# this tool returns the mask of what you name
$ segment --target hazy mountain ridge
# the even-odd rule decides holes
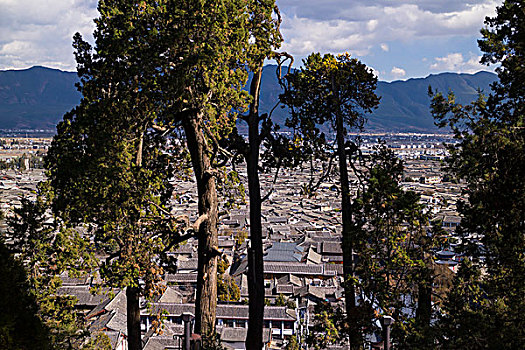
[[[423,78],[414,78],[404,81],[378,82],[376,92],[381,98],[380,105],[368,118],[367,129],[378,131],[434,131],[438,130],[434,123],[429,111],[430,98],[428,96],[428,87],[446,93],[450,90],[456,94],[457,101],[461,103],[469,103],[477,98],[478,88],[486,94],[490,93],[490,84],[497,79],[497,75],[490,72],[483,71],[473,74],[443,73],[433,75]],[[262,83],[261,100],[261,109],[267,113],[274,106],[281,91],[275,73],[275,66],[270,65],[265,67]],[[289,111],[278,107],[274,112],[275,119],[281,122],[287,118]]]
[[[74,85],[78,80],[76,73],[57,70],[38,66],[29,69],[0,71],[0,129],[54,129],[56,124],[62,117],[64,113],[68,111],[80,101],[80,95]]]
[[[79,102],[80,96],[74,85],[78,80],[76,73],[36,66],[25,70],[16,70],[0,71],[0,129],[53,129],[62,116]],[[380,131],[432,131],[436,130],[429,112],[428,86],[443,92],[453,91],[461,103],[468,103],[476,98],[478,88],[487,93],[491,90],[489,86],[498,76],[489,72],[479,72],[475,74],[442,73],[422,78],[409,79],[405,81],[378,82],[377,94],[382,97],[380,106],[370,117],[366,129]],[[264,68],[261,92],[261,112],[269,112],[275,105],[281,92],[277,79],[274,66],[269,65]],[[278,106],[273,113],[277,122],[284,123],[289,111]]]

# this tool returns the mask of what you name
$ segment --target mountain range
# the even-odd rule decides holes
[[[66,72],[39,66],[27,69],[0,71],[0,129],[53,129],[62,116],[79,102],[80,94],[75,87],[78,78],[75,72]],[[428,86],[443,92],[454,91],[459,103],[467,103],[477,98],[478,89],[486,94],[490,91],[490,84],[497,79],[496,74],[482,71],[475,74],[442,73],[422,78],[409,79],[405,81],[378,82],[376,93],[382,98],[379,107],[368,118],[366,129],[372,131],[395,131],[434,132],[438,129],[434,125],[429,109]],[[261,91],[261,112],[269,112],[276,103],[281,92],[275,72],[275,66],[269,65],[264,67]],[[286,108],[277,107],[273,115],[275,120],[282,124],[289,114]]]

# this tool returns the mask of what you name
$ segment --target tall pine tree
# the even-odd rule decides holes
[[[432,112],[440,126],[450,126],[459,143],[450,149],[451,155],[448,165],[450,171],[467,183],[466,193],[469,199],[457,206],[463,217],[459,230],[465,244],[465,249],[472,257],[473,264],[487,273],[479,275],[477,287],[481,288],[482,303],[465,295],[466,301],[463,308],[458,309],[457,299],[461,289],[453,290],[450,302],[454,307],[444,310],[452,314],[445,320],[456,320],[463,329],[467,329],[463,318],[454,317],[457,312],[464,313],[476,306],[484,317],[480,323],[468,323],[471,334],[491,335],[481,341],[481,346],[493,349],[505,349],[523,347],[525,323],[523,312],[525,308],[525,188],[525,125],[524,112],[525,84],[523,67],[525,63],[524,47],[525,23],[524,5],[522,1],[505,1],[497,10],[496,17],[485,19],[486,27],[481,31],[483,38],[477,42],[484,53],[481,62],[487,64],[498,64],[496,71],[500,80],[492,84],[492,91],[486,99],[482,96],[472,104],[464,106],[457,103],[452,92],[447,96],[432,93]],[[461,338],[467,334],[445,334],[447,338],[458,337],[457,343],[461,343]],[[456,280],[456,286],[462,285]]]
[[[292,107],[292,117],[289,123],[298,133],[295,139],[306,147],[325,148],[329,144],[319,127],[332,128],[336,135],[336,153],[338,160],[338,175],[341,188],[343,266],[345,281],[345,298],[350,340],[352,348],[359,349],[363,343],[362,333],[358,324],[356,297],[354,280],[355,276],[354,252],[356,238],[354,232],[355,225],[352,212],[348,157],[357,150],[347,137],[349,129],[360,129],[364,122],[365,115],[378,105],[379,99],[374,92],[378,80],[365,64],[347,54],[336,56],[329,54],[322,56],[317,53],[309,56],[304,62],[304,67],[288,75],[287,79],[289,86],[287,90],[282,96],[282,101]]]
[[[97,246],[108,255],[100,271],[109,285],[127,287],[128,307],[128,329],[130,350],[141,348],[138,303],[140,295],[150,296],[157,291],[162,272],[157,257],[169,247],[195,232],[199,242],[198,287],[196,307],[196,331],[205,334],[213,333],[215,325],[215,308],[217,300],[217,193],[215,180],[220,149],[219,140],[230,131],[234,120],[228,114],[233,108],[241,108],[245,94],[242,89],[247,73],[241,64],[246,42],[245,10],[240,1],[100,1],[95,35],[96,45],[94,49],[77,34],[74,42],[83,98],[79,106],[66,115],[58,130],[47,160],[55,210],[71,224],[84,222],[92,225]],[[173,162],[169,139],[182,134],[190,156],[197,182],[200,218],[188,228],[181,228],[176,219],[169,214],[172,189],[169,180],[173,175]]]

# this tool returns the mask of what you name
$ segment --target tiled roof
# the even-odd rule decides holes
[[[217,305],[216,316],[217,318],[232,319],[248,319],[248,305],[227,305],[222,304]],[[170,315],[178,316],[188,312],[194,314],[195,314],[195,304],[157,303],[153,303],[153,312],[164,310]],[[296,320],[287,312],[286,307],[270,306],[266,306],[264,310],[264,318],[270,320],[287,320],[291,321]],[[149,315],[151,310],[141,310],[141,315]]]
[[[186,260],[179,259],[176,263],[178,271],[179,270],[197,270],[198,264],[198,259],[190,259]]]
[[[161,337],[157,336],[153,336],[148,339],[146,344],[144,345],[143,350],[164,350],[168,347],[173,347],[177,345],[177,341],[172,338],[174,337],[167,337],[165,336]]]
[[[71,295],[77,298],[77,305],[84,306],[90,306],[94,307],[100,304],[104,300],[108,298],[105,294],[95,295],[90,292],[90,287],[86,285],[80,286],[63,286],[59,288],[58,293],[60,295]]]
[[[67,273],[68,272],[64,272],[60,277],[62,281],[62,285],[65,286],[86,285],[88,285],[91,278],[91,276],[87,274],[77,277],[69,277]]]
[[[342,250],[341,243],[337,242],[324,242],[322,243],[321,252],[323,254],[342,254]]]
[[[174,274],[167,274],[165,275],[165,279],[167,283],[197,283],[197,273],[176,273]]]
[[[323,275],[323,265],[309,265],[302,263],[288,263],[284,264],[281,262],[264,262],[264,273],[271,274],[284,274],[309,275]]]
[[[226,342],[245,342],[247,333],[247,328],[241,328],[223,327],[219,332],[221,341]],[[263,342],[266,343],[270,341],[270,329],[264,328],[263,331]]]
[[[273,262],[271,261],[284,262],[297,262],[301,260],[304,248],[300,246],[295,243],[283,242],[274,242],[272,246],[268,248],[264,257],[264,261]]]
[[[335,274],[339,275],[343,275],[343,266],[340,264],[333,264],[327,263],[329,264],[324,264],[324,269],[325,275],[335,275]]]
[[[279,294],[292,294],[294,290],[294,286],[290,284],[286,284],[288,285],[277,285],[276,288],[276,293]]]

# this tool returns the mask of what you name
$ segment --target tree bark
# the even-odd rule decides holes
[[[432,291],[433,277],[432,262],[425,261],[428,267],[423,272],[423,276],[421,276],[421,280],[418,284],[418,303],[416,311],[416,320],[419,325],[423,326],[429,326],[430,324],[432,312]]]
[[[344,123],[338,103],[336,106],[336,129],[337,147],[341,192],[342,235],[343,263],[345,302],[349,331],[351,349],[359,349],[361,346],[362,338],[357,323],[357,313],[355,291],[355,286],[352,280],[355,276],[354,269],[353,249],[354,245],[354,234],[352,231],[353,223],[350,191],[348,171],[345,148],[345,138]],[[333,85],[333,92],[337,94],[338,88]]]
[[[217,230],[218,204],[215,179],[210,173],[211,165],[204,133],[200,124],[201,116],[199,112],[192,118],[184,118],[183,125],[185,133],[197,184],[198,194],[198,207],[200,216],[206,215],[206,219],[201,224],[198,231],[198,266],[195,325],[194,332],[203,335],[212,335],[215,331],[216,310],[217,302],[217,257],[218,235]]]
[[[140,318],[139,297],[140,293],[139,288],[135,287],[126,287],[127,311],[127,321],[128,343],[128,350],[138,350],[142,349],[141,333],[140,326]]]
[[[253,101],[250,106],[248,119],[249,141],[249,150],[246,157],[247,165],[250,217],[250,241],[251,245],[248,255],[248,282],[249,304],[249,317],[247,337],[245,343],[247,350],[259,350],[263,348],[264,288],[263,250],[262,237],[261,208],[261,197],[260,182],[258,174],[259,154],[260,139],[259,130],[259,105],[260,87],[262,75],[262,63],[254,73],[250,88],[250,93],[253,97]]]

